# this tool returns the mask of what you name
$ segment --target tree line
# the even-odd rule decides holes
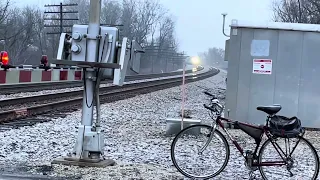
[[[216,67],[220,68],[227,69],[228,64],[227,61],[224,60],[225,53],[224,49],[220,48],[212,47],[214,48],[209,48],[207,51],[199,53],[199,57],[201,58],[202,64]]]
[[[120,36],[135,40],[146,48],[146,53],[142,55],[141,68],[145,71],[161,72],[171,70],[176,62],[176,69],[181,69],[181,56],[178,52],[178,42],[175,33],[175,22],[168,9],[155,0],[102,0],[101,18],[100,20],[101,24],[118,27],[120,30]],[[38,65],[40,62],[41,55],[48,55],[48,59],[56,57],[58,46],[59,34],[47,34],[47,32],[59,32],[59,27],[45,27],[45,25],[58,25],[60,21],[49,21],[44,19],[54,17],[58,18],[59,14],[45,14],[42,7],[27,6],[20,8],[14,5],[11,0],[0,1],[0,50],[4,49],[9,52],[11,63],[15,65],[27,64]],[[88,24],[89,16],[89,0],[64,0],[63,4],[77,3],[79,6],[67,7],[63,9],[69,11],[75,10],[79,11],[78,15],[72,14],[64,14],[64,17],[73,17],[77,15],[78,21],[65,21],[64,25],[83,24]],[[59,11],[58,6],[44,9],[47,11]],[[71,31],[71,27],[65,27],[64,32]]]
[[[320,24],[320,1],[318,0],[274,0],[272,8],[273,8],[273,20],[279,22],[299,23],[316,24]]]

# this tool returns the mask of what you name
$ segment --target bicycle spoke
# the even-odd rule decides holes
[[[282,149],[278,144],[276,141],[272,143],[271,144],[271,140],[270,143],[274,148],[275,151],[276,149],[276,155],[279,155],[281,157],[282,161],[285,161],[286,160],[286,155]],[[284,155],[285,157],[283,157]]]
[[[209,126],[203,125],[195,125],[195,126],[187,128],[179,133],[174,140],[171,147],[171,154],[172,160],[176,168],[183,174],[188,177],[203,177],[212,177],[221,172],[225,167],[229,157],[229,147],[226,141],[221,133],[211,133],[213,129]],[[199,132],[197,135],[193,134],[190,132]],[[215,138],[218,137],[219,139]]]
[[[298,141],[292,151],[289,156],[291,157],[292,154],[296,148],[300,141],[300,139],[298,139]]]
[[[274,163],[275,161],[279,161],[283,159],[282,152],[285,157],[285,161],[284,165],[280,166],[264,166],[259,168],[262,176],[266,179],[276,179],[281,177],[281,179],[295,179],[300,178],[307,179],[311,179],[317,176],[319,168],[319,159],[316,152],[312,146],[305,139],[301,138],[292,138],[288,139],[281,138],[275,143],[277,144],[272,144],[269,139],[261,148],[259,155],[259,162],[268,163]],[[294,147],[291,149],[291,145],[295,143]],[[280,149],[278,150],[274,147],[279,147]]]

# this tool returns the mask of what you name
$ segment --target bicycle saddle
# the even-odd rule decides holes
[[[259,106],[258,105],[257,110],[262,111],[270,115],[273,115],[279,112],[281,109],[282,108],[281,105],[271,105],[269,106]]]

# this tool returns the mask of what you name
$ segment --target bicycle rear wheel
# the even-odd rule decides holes
[[[285,179],[290,180],[305,179],[316,180],[318,176],[319,170],[319,158],[317,153],[315,149],[310,142],[303,137],[299,136],[300,137],[287,139],[288,138],[277,138],[273,140],[275,148],[269,138],[262,146],[259,153],[259,163],[265,163],[279,161],[283,161],[281,156],[287,159],[285,165],[273,166],[262,166],[258,168],[261,174],[263,179]],[[278,150],[280,153],[279,155]]]
[[[172,142],[171,149],[171,158],[176,169],[185,176],[191,178],[211,178],[216,176],[222,172],[226,166],[228,162],[230,154],[229,144],[226,139],[220,131],[216,130],[212,134],[213,127],[206,125],[194,125],[186,128],[179,132]],[[195,162],[196,158],[202,162]]]

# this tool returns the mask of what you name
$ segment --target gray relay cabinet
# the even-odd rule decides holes
[[[230,27],[230,38],[226,44],[226,52],[225,57],[228,63],[226,102],[225,117],[246,122],[260,124],[265,124],[266,114],[255,109],[259,105],[263,105],[282,104],[282,109],[279,114],[287,116],[297,116],[302,120],[303,126],[320,128],[320,29],[320,25],[270,22],[258,24],[236,20],[232,20]]]

